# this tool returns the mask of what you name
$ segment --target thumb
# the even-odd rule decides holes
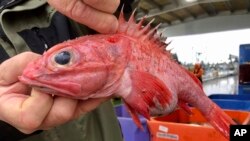
[[[28,63],[40,57],[40,55],[30,52],[26,52],[15,56],[5,61],[1,64],[0,65],[0,85],[8,85],[18,81],[18,76],[22,74],[23,69],[25,68]]]

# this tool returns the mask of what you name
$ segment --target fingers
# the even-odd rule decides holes
[[[54,100],[53,106],[49,113],[44,121],[43,126],[43,128],[48,128],[56,126],[64,123],[72,119],[77,105],[78,100],[65,98],[63,97],[56,97]]]
[[[20,82],[17,82],[11,85],[5,86],[0,86],[0,96],[6,94],[12,93],[21,94],[30,94],[30,92],[31,88],[28,86]]]
[[[103,102],[110,98],[91,99],[84,101],[77,100],[60,97],[55,97],[53,100],[52,96],[35,90],[33,89],[30,96],[17,93],[5,94],[0,97],[0,119],[9,123],[24,133],[28,134],[40,129],[47,129],[62,124],[93,110],[97,107]],[[21,85],[16,85],[19,86],[24,87]],[[23,88],[18,88],[21,89]]]
[[[43,121],[49,112],[53,104],[53,99],[50,95],[37,91],[33,89],[31,93],[31,97],[30,97],[26,100],[23,103],[20,110],[20,121],[18,121],[22,124],[19,128],[22,132],[26,133],[30,133],[36,130],[42,125]]]
[[[62,97],[58,97],[54,98],[50,95],[41,92],[34,89],[31,90],[31,96],[21,94],[17,93],[5,94],[0,97],[0,119],[9,123],[15,127],[22,132],[28,134],[40,129],[47,129],[67,122],[73,118],[76,108],[78,101],[79,100],[75,100]],[[21,87],[16,89],[22,89]],[[17,87],[20,85],[16,85]],[[19,86],[23,87],[22,85]]]
[[[25,52],[15,56],[3,62],[0,66],[0,72],[4,72],[5,73],[0,73],[0,85],[8,85],[18,81],[18,76],[21,75],[23,70],[30,61],[37,59],[40,55],[33,53],[29,52]]]
[[[98,11],[89,7],[84,8],[86,9],[79,9],[79,11],[76,11],[75,15],[74,15],[73,19],[101,33],[114,33],[117,31],[118,27],[118,22],[117,18],[113,15],[112,15]],[[80,14],[83,13],[85,14]],[[80,12],[81,11],[83,12]],[[75,17],[77,18],[74,18]]]
[[[85,3],[94,8],[107,13],[111,13],[111,14],[115,12],[120,3],[120,0],[81,0]]]
[[[117,18],[113,15],[110,13],[113,12],[118,7],[119,1],[120,0],[92,0],[94,1],[88,0],[48,0],[48,3],[56,9],[62,13],[76,21],[89,27],[99,32],[104,33],[115,33],[118,27],[118,22]]]
[[[31,133],[36,130],[40,127],[43,121],[49,112],[53,104],[53,100],[51,96],[40,92],[35,90],[32,90],[31,96],[24,95],[18,94],[13,94],[3,95],[1,98],[0,108],[1,114],[1,118],[14,126],[21,131],[25,133]]]
[[[87,113],[93,110],[99,106],[99,105],[105,101],[106,101],[110,98],[101,98],[97,99],[90,99],[82,101],[79,101],[77,107],[76,111],[75,112],[74,118],[80,117],[79,116]]]

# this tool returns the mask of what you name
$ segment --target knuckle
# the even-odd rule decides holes
[[[71,14],[68,16],[75,18],[75,19],[84,18],[90,14],[89,11],[89,7],[85,4],[80,1],[77,1],[71,5],[67,7],[66,12],[67,13]]]
[[[24,56],[26,57],[29,56],[30,56],[34,53],[30,52],[27,51],[27,52],[20,53]]]
[[[83,0],[83,2],[93,7],[95,7],[99,10],[104,11],[108,13],[114,13],[118,7],[120,3],[120,0]]]
[[[22,57],[28,57],[33,55],[34,53],[27,51],[28,52],[24,52],[20,54],[24,56]]]
[[[6,67],[6,65],[7,67],[9,63],[9,59],[7,60],[6,60],[0,64],[0,72],[3,72],[4,72],[4,71]],[[0,73],[1,74],[3,73]]]
[[[28,62],[40,56],[42,55],[40,55],[32,52],[26,51],[28,52],[24,52],[18,55],[22,56],[20,57],[25,59],[20,59],[23,60],[28,60]],[[31,58],[33,59],[30,59]]]
[[[95,5],[95,4],[98,4],[100,2],[100,0],[83,0],[84,3],[87,3],[88,5]],[[102,0],[101,0],[102,1]]]
[[[40,121],[35,118],[22,118],[21,122],[20,123],[20,124],[22,128],[23,132],[27,133],[31,133],[37,130],[38,130],[41,125],[42,121]]]
[[[0,73],[0,85],[7,85],[8,83],[7,84],[8,80],[7,82],[8,79],[7,74],[9,73]],[[9,62],[11,61],[7,60],[5,61],[1,64],[0,65],[0,72],[7,72],[8,70],[7,69],[9,65]]]
[[[54,114],[54,120],[57,121],[66,122],[72,119],[73,116],[71,112],[61,111],[62,112],[58,111]]]

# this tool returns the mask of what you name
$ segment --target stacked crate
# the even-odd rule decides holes
[[[250,94],[250,44],[242,44],[241,46],[240,44],[239,57],[239,88],[238,93],[241,94]]]

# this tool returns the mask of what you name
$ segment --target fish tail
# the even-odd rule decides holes
[[[202,84],[200,82],[194,75],[186,70],[187,74],[191,77],[196,84],[198,86],[195,88],[195,92],[189,94],[187,98],[186,96],[188,95],[183,94],[185,95],[182,99],[193,106],[194,106],[200,110],[201,112],[211,125],[225,137],[228,139],[229,139],[230,131],[230,125],[234,125],[236,124],[229,115],[228,115],[218,106],[212,100],[207,97],[203,90]],[[190,90],[191,92],[191,87]]]
[[[230,131],[230,125],[234,125],[236,124],[230,116],[226,114],[223,110],[209,99],[208,99],[210,104],[209,109],[204,111],[204,110],[201,109],[201,110],[208,121],[213,127],[217,129],[217,131],[218,131],[228,139],[229,139]]]

